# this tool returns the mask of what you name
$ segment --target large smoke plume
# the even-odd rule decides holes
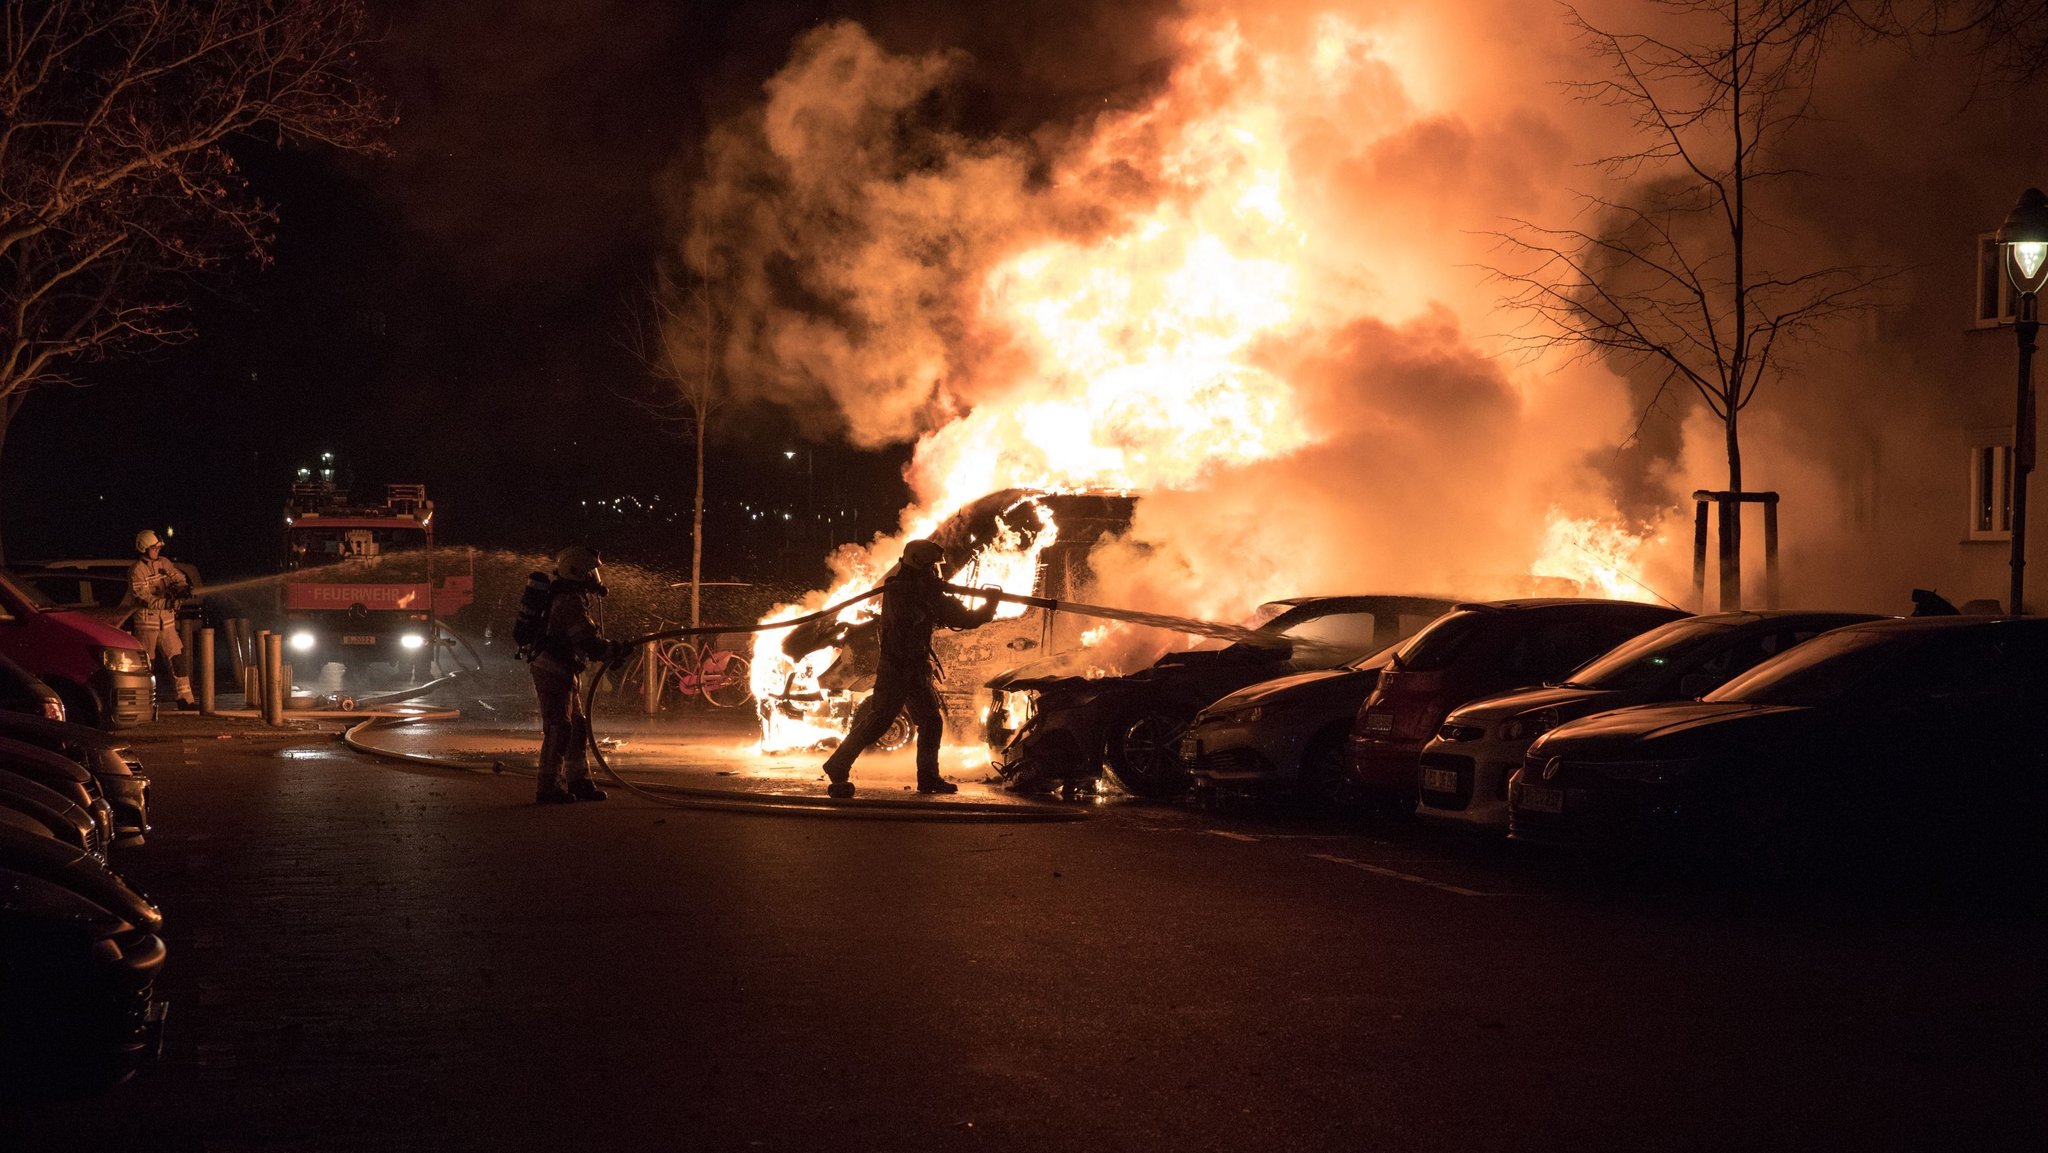
[[[957,50],[891,51],[856,23],[829,24],[803,36],[757,106],[713,131],[701,179],[676,214],[686,256],[733,304],[726,375],[743,393],[803,413],[812,435],[918,445],[905,532],[923,531],[954,502],[1006,484],[1091,483],[1142,490],[1137,523],[1103,594],[1139,608],[1231,617],[1267,596],[1397,590],[1483,596],[1526,590],[1563,516],[1601,518],[1641,538],[1645,584],[1676,600],[1689,593],[1689,491],[1725,480],[1718,429],[1684,396],[1644,415],[1648,392],[1598,360],[1513,360],[1496,337],[1523,320],[1499,313],[1484,271],[1503,218],[1566,221],[1601,175],[1581,162],[1627,149],[1625,126],[1567,98],[1556,85],[1594,68],[1552,12],[1502,0],[1443,5],[1365,0],[1256,5],[1204,0],[1160,27],[1165,67],[1130,67],[1089,112],[996,134],[963,129],[954,93],[973,82],[976,61]],[[1874,601],[1879,594],[1820,576],[1842,572],[1841,553],[1867,547],[1832,514],[1882,457],[1934,468],[1883,419],[1831,419],[1844,400],[1817,386],[1783,386],[1750,411],[1751,488],[1784,488],[1791,600]],[[1156,251],[1157,235],[1175,229],[1203,234],[1219,251],[1215,287],[1270,274],[1278,315],[1242,345],[1220,335],[1242,302],[1194,303],[1174,354],[1230,362],[1224,375],[1139,382],[1107,405],[1090,386],[1159,342],[1157,292],[1185,290],[1190,250]],[[1773,226],[1791,254],[1879,263],[1831,199],[1777,201]],[[1827,74],[1821,95],[1848,105],[1873,82],[1941,86],[1941,66],[1882,46],[1857,48],[1854,79]],[[1882,127],[1869,119],[1806,134],[1800,146],[1911,177],[1924,171],[1872,143]],[[1102,347],[1050,356],[1043,340],[1079,307],[1123,306],[1124,323],[1087,331]],[[1185,430],[1162,418],[1176,388],[1212,391],[1208,426]],[[1860,382],[1913,412],[1911,374],[1863,364]],[[1851,360],[1883,349],[1853,330],[1816,355]],[[1266,258],[1293,238],[1283,268]],[[1027,288],[1056,303],[1029,310]]]

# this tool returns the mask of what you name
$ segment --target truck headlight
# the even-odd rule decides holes
[[[149,673],[149,662],[139,648],[119,647],[100,647],[97,651],[105,668],[114,673]]]
[[[308,652],[312,650],[316,642],[315,635],[307,631],[292,633],[289,639],[289,647],[296,652]]]
[[[403,649],[410,650],[416,650],[422,647],[425,642],[421,634],[407,633],[401,637],[400,642]]]

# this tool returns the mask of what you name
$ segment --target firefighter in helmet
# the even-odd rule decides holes
[[[863,750],[886,732],[898,714],[907,710],[916,730],[917,791],[944,794],[958,792],[957,786],[939,776],[938,755],[943,733],[943,719],[934,687],[937,664],[931,645],[933,630],[940,626],[958,629],[975,628],[992,620],[997,601],[987,597],[979,608],[970,609],[946,591],[938,569],[944,549],[933,540],[919,539],[906,543],[900,561],[884,578],[880,616],[880,662],[872,694],[857,709],[845,738],[824,764],[829,796],[840,799],[854,795],[849,769]]]
[[[153,530],[145,529],[136,534],[134,545],[139,558],[129,569],[129,589],[139,607],[132,618],[131,627],[153,672],[159,651],[167,661],[174,679],[177,709],[184,712],[198,709],[190,679],[188,658],[183,649],[177,623],[177,606],[192,596],[192,586],[182,571],[162,555],[163,542]]]
[[[593,617],[594,600],[607,594],[599,569],[600,557],[587,546],[573,545],[562,550],[555,559],[544,632],[530,667],[541,719],[542,733],[536,801],[542,804],[605,800],[607,794],[589,779],[586,755],[591,729],[578,684],[590,661],[614,659],[624,646],[606,640]]]

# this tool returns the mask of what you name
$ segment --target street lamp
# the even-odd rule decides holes
[[[2036,187],[2025,191],[1996,236],[2008,277],[2016,291],[2015,315],[2019,360],[2012,471],[2011,582],[2009,610],[2014,616],[2023,615],[2027,478],[2034,464],[2035,420],[2030,366],[2038,332],[2037,295],[2048,281],[2048,196]]]

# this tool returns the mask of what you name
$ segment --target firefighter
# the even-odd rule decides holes
[[[165,657],[174,679],[177,709],[184,712],[198,709],[190,679],[188,657],[184,653],[177,624],[177,606],[192,595],[192,586],[181,570],[162,555],[163,542],[153,530],[145,529],[136,534],[134,545],[139,558],[129,570],[130,593],[139,606],[132,619],[131,627],[140,644],[146,661],[154,672],[158,652]]]
[[[843,741],[825,762],[829,796],[842,799],[854,795],[849,770],[862,751],[885,733],[899,713],[907,710],[916,730],[917,789],[920,793],[951,794],[959,788],[939,775],[938,757],[943,731],[943,719],[933,683],[939,670],[931,645],[933,631],[938,625],[961,630],[980,626],[993,618],[997,601],[987,597],[979,609],[970,609],[945,591],[938,569],[944,551],[935,541],[920,539],[906,543],[900,562],[885,576],[879,624],[880,660],[873,692],[858,708]]]
[[[624,646],[605,639],[592,616],[593,600],[608,593],[599,573],[600,557],[587,546],[573,545],[562,550],[555,559],[544,632],[530,667],[543,729],[536,800],[540,805],[605,800],[607,794],[589,779],[586,757],[591,730],[578,684],[591,660],[609,661],[621,655]]]

